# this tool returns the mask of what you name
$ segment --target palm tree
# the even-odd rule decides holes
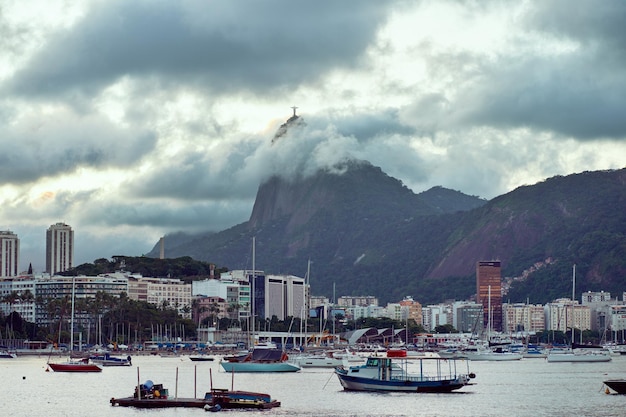
[[[10,318],[9,328],[8,332],[10,332],[10,336],[8,335],[11,339],[13,336],[13,323],[14,315],[12,314],[14,311],[14,306],[16,302],[20,299],[19,293],[16,291],[12,291],[12,292],[3,297],[2,301],[10,305],[8,317]]]

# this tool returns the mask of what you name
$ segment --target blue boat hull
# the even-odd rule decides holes
[[[262,372],[296,372],[300,370],[300,367],[294,364],[286,362],[267,363],[249,362],[233,362],[221,361],[221,367],[227,372],[243,373]]]
[[[460,389],[467,384],[463,381],[458,380],[423,381],[381,380],[351,376],[342,374],[337,371],[337,375],[344,390],[353,391],[379,391],[402,392],[449,392]]]
[[[420,358],[419,363],[419,372],[415,373],[408,372],[408,362],[406,358],[399,358],[369,357],[364,365],[334,368],[343,389],[352,391],[414,392],[433,392],[444,393],[457,390],[469,384],[469,379],[475,377],[474,373],[461,374],[456,371],[456,361],[452,360]]]

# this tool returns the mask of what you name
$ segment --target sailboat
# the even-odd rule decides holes
[[[491,291],[491,285],[488,288],[488,316],[487,339],[487,346],[481,344],[465,348],[462,353],[462,356],[472,361],[506,361],[521,360],[523,356],[518,352],[513,352],[503,346],[506,344],[497,344],[497,346],[491,346],[491,328],[492,324]]]
[[[554,348],[549,351],[547,355],[547,362],[607,362],[612,360],[612,359],[608,351],[604,350],[579,348],[581,345],[574,344],[574,328],[573,315],[575,295],[575,288],[576,266],[574,263],[573,267],[572,288],[572,297],[571,340],[571,344],[570,349]]]
[[[69,359],[65,362],[52,362],[48,361],[49,368],[56,372],[101,372],[102,368],[100,365],[90,362],[88,358],[76,359],[72,359],[70,354]],[[75,286],[75,280],[73,277],[72,282],[72,294],[71,309],[70,332],[70,353],[73,349],[74,322]]]
[[[224,357],[220,364],[224,371],[233,373],[240,372],[296,372],[301,370],[299,365],[289,361],[289,357],[284,350],[278,349],[274,343],[270,342],[254,344],[255,336],[254,338],[255,330],[254,326],[255,316],[255,282],[256,278],[255,259],[255,239],[253,236],[253,255],[251,285],[252,300],[251,301],[251,330],[253,346],[250,352],[244,356],[240,356]]]

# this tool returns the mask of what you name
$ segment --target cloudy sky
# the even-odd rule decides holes
[[[417,192],[439,185],[488,199],[545,178],[590,170],[623,168],[626,162],[626,2],[620,0],[537,0],[311,1],[107,0],[2,0],[0,10],[0,230],[12,230],[21,240],[21,270],[32,264],[36,271],[44,270],[45,232],[52,223],[65,222],[75,230],[77,264],[118,255],[140,255],[149,251],[162,235],[175,231],[221,230],[249,219],[258,185],[271,174],[309,173],[345,158],[366,159]],[[292,105],[307,124],[305,129],[271,146],[275,129],[293,114]]]

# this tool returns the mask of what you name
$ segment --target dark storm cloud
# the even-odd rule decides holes
[[[479,53],[445,51],[432,53],[429,66],[450,73],[455,73],[459,81],[456,94],[450,99],[441,97],[432,102],[424,101],[424,97],[419,98],[411,108],[416,126],[432,124],[435,128],[461,128],[487,126],[503,129],[527,128],[536,131],[554,132],[556,137],[570,137],[580,140],[610,139],[623,140],[626,135],[626,119],[623,115],[626,104],[626,74],[623,70],[626,54],[626,3],[613,1],[601,2],[582,1],[573,6],[570,2],[555,0],[534,3],[522,20],[527,33],[510,38],[508,47],[494,55],[485,56]]]
[[[87,224],[112,228],[128,226],[139,227],[145,226],[150,227],[158,226],[158,229],[171,231],[176,230],[195,231],[200,230],[219,231],[242,221],[249,216],[252,201],[233,199],[229,201],[215,202],[202,201],[179,204],[164,200],[160,201],[135,202],[135,204],[126,204],[122,201],[107,201],[89,205],[91,209],[81,212],[80,221]]]
[[[189,83],[218,92],[245,90],[261,92],[277,87],[313,81],[332,68],[353,66],[374,38],[380,25],[385,23],[387,4],[377,1],[359,2],[357,13],[352,3],[331,1],[301,2],[268,1],[208,2],[199,0],[183,2],[157,1],[122,1],[97,3],[77,25],[51,39],[10,82],[10,90],[22,95],[54,95],[64,92],[81,92],[91,95],[124,76],[158,78],[163,83]]]
[[[191,200],[204,200],[212,202],[224,201],[230,199],[249,199],[254,197],[258,183],[258,176],[248,178],[242,176],[246,166],[246,158],[254,153],[259,144],[251,141],[233,138],[235,144],[229,144],[227,149],[221,153],[219,143],[213,152],[200,153],[194,151],[182,154],[160,165],[155,169],[133,178],[132,182],[122,184],[121,191],[127,195],[139,198],[170,198],[184,201]]]
[[[595,48],[602,59],[602,65],[613,65],[626,59],[626,32],[623,27],[626,22],[626,3],[620,0],[609,0],[600,2],[593,0],[579,0],[574,5],[571,1],[563,0],[547,0],[535,3],[533,12],[528,14],[525,23],[528,28],[545,32],[553,35],[576,40],[588,48]]]
[[[50,116],[27,116],[12,124],[0,124],[3,133],[0,137],[0,182],[17,184],[33,182],[43,177],[51,177],[64,173],[70,173],[81,167],[98,168],[113,167],[127,167],[137,163],[145,153],[149,153],[153,149],[156,139],[153,133],[136,129],[125,129],[112,124],[108,120],[98,117],[78,115],[61,109]]]
[[[471,88],[465,91],[461,100],[457,102],[459,119],[467,124],[483,124],[499,128],[527,128],[552,131],[558,134],[583,140],[610,138],[621,139],[626,135],[626,118],[621,116],[626,105],[626,75],[622,81],[598,67],[596,63],[584,56],[552,58],[529,58],[520,62],[508,62],[505,68],[493,68],[481,75],[480,81]]]

